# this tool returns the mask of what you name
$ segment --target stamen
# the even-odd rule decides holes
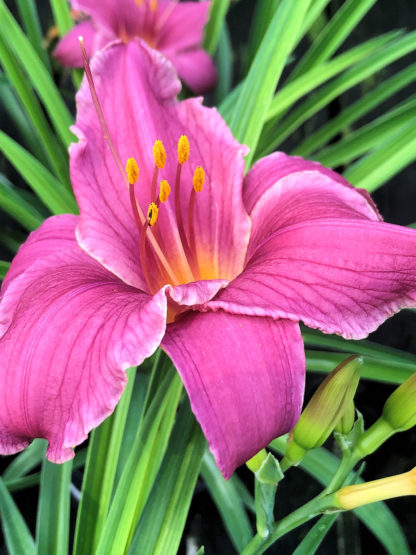
[[[133,185],[137,182],[139,174],[139,169],[136,160],[132,157],[127,160],[126,167],[126,171],[128,179],[129,185]]]
[[[154,12],[156,12],[157,8],[157,0],[150,0],[150,9]]]
[[[182,165],[183,164],[188,161],[189,156],[190,152],[190,144],[188,139],[186,135],[181,135],[181,136],[178,142],[178,163]]]
[[[190,242],[190,248],[193,254],[199,274],[199,269],[198,258],[196,248],[195,237],[194,216],[195,194],[202,191],[205,180],[205,173],[202,167],[198,166],[194,171],[193,180],[193,188],[191,192],[189,205],[188,210],[188,227]]]
[[[205,181],[205,173],[202,167],[198,166],[195,170],[194,172],[193,181],[193,187],[196,193],[197,192],[201,192]]]
[[[139,169],[134,158],[130,157],[126,164],[126,169],[127,179],[129,183],[129,195],[133,213],[136,225],[139,232],[140,240],[140,258],[145,279],[150,291],[152,291],[150,276],[147,265],[146,252],[146,247],[145,243],[146,233],[149,223],[147,219],[145,220],[140,207],[137,202],[134,190],[134,186],[137,181],[139,174]],[[164,255],[151,231],[149,230],[148,238],[161,265],[171,281],[175,286],[179,283],[169,263]],[[155,220],[151,225],[157,221]]]
[[[163,169],[165,165],[166,161],[166,154],[165,149],[163,144],[161,140],[156,140],[153,147],[154,163],[155,164],[152,178],[152,182],[150,200],[153,203],[156,199],[156,189],[159,169]]]
[[[163,180],[160,183],[159,201],[162,203],[166,202],[168,198],[171,191],[171,188],[167,180]]]
[[[159,169],[163,169],[165,165],[166,161],[166,154],[164,146],[161,140],[156,140],[153,147],[154,160],[155,164],[158,168]]]
[[[151,227],[156,223],[159,209],[156,203],[152,202],[149,206],[147,214],[147,221],[150,227]]]
[[[181,136],[178,142],[178,161],[175,182],[175,210],[178,230],[186,258],[192,263],[193,258],[185,232],[183,222],[180,203],[181,169],[183,164],[186,163],[189,157],[190,149],[189,141],[186,135],[181,135]]]

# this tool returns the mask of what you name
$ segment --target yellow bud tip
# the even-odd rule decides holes
[[[160,183],[160,187],[159,198],[162,203],[166,202],[168,198],[171,191],[171,188],[169,184],[166,180],[162,180]]]
[[[188,139],[186,135],[181,135],[181,136],[178,142],[178,160],[179,164],[183,164],[188,161],[190,150],[190,144]]]
[[[163,144],[161,140],[156,140],[153,147],[154,161],[157,168],[162,169],[164,168],[166,161],[166,154],[165,149]]]
[[[195,170],[194,172],[193,179],[193,185],[195,192],[200,192],[202,191],[205,180],[205,173],[202,167],[198,166]]]
[[[150,227],[151,227],[156,223],[158,215],[159,210],[157,206],[153,201],[149,206],[147,214],[147,219]]]
[[[136,183],[138,179],[139,173],[139,169],[137,163],[133,157],[132,157],[127,160],[126,167],[126,171],[128,179],[129,184],[132,185]]]

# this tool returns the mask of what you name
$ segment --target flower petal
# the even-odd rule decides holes
[[[175,324],[168,325],[162,345],[173,361],[181,376],[188,393],[193,411],[201,425],[224,477],[228,478],[236,468],[254,455],[272,439],[290,430],[294,425],[300,413],[303,395],[305,366],[302,340],[297,324],[284,320],[275,321],[270,318],[232,315],[221,312],[196,313],[185,316]]]
[[[95,0],[71,0],[71,5],[73,9],[89,15],[99,29],[114,38],[119,37],[120,7],[123,8],[128,2],[130,9],[130,14],[133,16],[133,13],[138,11],[138,7],[135,0],[101,0],[98,2]],[[131,17],[131,21],[133,22],[135,18]]]
[[[259,246],[242,273],[206,307],[213,309],[221,309],[236,313],[265,315],[303,321],[307,325],[329,333],[338,333],[347,338],[359,339],[365,337],[391,315],[403,308],[416,306],[416,231],[380,222],[357,220],[328,219],[301,223],[281,229]]]
[[[30,234],[28,238],[21,246],[17,254],[14,258],[8,271],[2,283],[1,290],[3,296],[9,284],[19,275],[36,262],[69,246],[73,246],[75,242],[75,229],[78,220],[78,216],[65,214],[51,217],[44,221],[40,228]]]
[[[4,329],[0,341],[0,453],[9,454],[21,450],[35,437],[44,437],[49,440],[48,457],[52,462],[63,462],[73,456],[72,447],[83,441],[89,431],[107,417],[113,410],[120,397],[126,382],[124,369],[139,363],[154,352],[160,342],[165,330],[167,304],[164,292],[152,297],[141,293],[118,280],[81,251],[74,239],[72,246],[67,246],[30,266],[10,283],[0,305],[0,321]],[[29,246],[24,253],[29,256]]]
[[[189,87],[193,91],[197,94],[201,94],[214,88],[217,80],[217,72],[213,61],[207,53],[201,49],[195,49],[195,50],[169,54],[170,53],[164,53],[171,61],[181,78]]]
[[[97,31],[91,20],[84,20],[73,27],[59,42],[54,52],[54,56],[62,65],[70,67],[82,67],[83,63],[80,45],[78,37],[82,36],[84,41],[85,46],[88,57],[90,57],[98,50],[104,47],[112,38]]]
[[[242,177],[244,169],[243,155],[245,151],[235,140],[216,110],[203,107],[199,100],[193,99],[179,103],[174,99],[179,90],[179,84],[172,67],[165,58],[138,40],[125,44],[115,44],[101,52],[93,59],[92,68],[97,90],[114,143],[123,163],[133,155],[140,167],[139,181],[136,185],[137,197],[143,211],[147,211],[154,165],[152,151],[154,140],[162,139],[168,157],[160,176],[175,185],[177,141],[182,133],[190,139],[191,151],[189,162],[182,167],[182,213],[186,222],[193,171],[197,165],[202,165],[206,171],[207,179],[204,189],[197,197],[195,205],[195,235],[198,252],[219,270],[214,273],[219,278],[228,279],[242,268],[248,241],[250,222],[242,202]],[[71,146],[71,177],[81,213],[77,234],[81,247],[127,283],[144,289],[138,251],[139,237],[131,211],[127,189],[105,142],[94,110],[86,81],[77,96],[78,108],[77,127],[73,128],[80,139],[79,143]],[[183,255],[178,236],[174,206],[174,193],[161,207],[154,232],[161,241],[170,260],[179,260]]]
[[[157,44],[157,48],[168,55],[172,51],[180,52],[202,46],[204,26],[207,23],[211,2],[207,1],[195,2],[186,2],[177,3],[170,1],[161,5],[159,24],[155,26],[158,32]]]
[[[246,176],[244,184],[244,199],[253,223],[248,259],[259,243],[276,231],[288,225],[324,218],[361,219],[379,220],[381,218],[371,198],[366,191],[354,188],[341,176],[315,162],[308,161],[298,157],[291,157],[281,153],[274,153],[256,163]]]

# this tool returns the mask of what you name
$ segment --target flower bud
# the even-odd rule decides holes
[[[363,362],[362,357],[353,356],[346,359],[331,372],[320,385],[301,415],[289,441],[285,456],[281,463],[283,470],[299,462],[308,450],[321,446],[329,436],[352,402],[360,377],[360,369]]]
[[[404,431],[416,425],[416,373],[409,378],[392,393],[384,405],[381,417],[359,438],[354,453],[357,459],[362,458],[372,453],[390,437],[395,433],[400,431]]]
[[[346,435],[350,432],[354,424],[355,418],[355,406],[352,398],[350,402],[347,406],[342,416],[338,422],[335,427],[335,431],[341,434]]]
[[[360,484],[343,487],[337,492],[334,495],[335,506],[340,509],[348,510],[374,502],[407,495],[416,495],[416,467],[405,473],[389,477]]]
[[[389,396],[383,408],[382,415],[385,420],[389,423],[391,427],[397,431],[405,431],[416,425],[416,371]]]

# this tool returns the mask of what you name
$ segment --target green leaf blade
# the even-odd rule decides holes
[[[240,142],[248,145],[251,151],[246,160],[247,167],[249,167],[257,145],[263,125],[268,112],[269,106],[281,74],[303,22],[310,0],[299,0],[295,2],[288,0],[282,0],[270,23],[238,96],[229,125],[236,139]]]
[[[78,210],[74,197],[49,171],[28,152],[12,139],[4,133],[0,131],[0,149],[11,163],[27,182],[32,189],[50,211],[55,214],[68,213],[76,213]]]
[[[235,548],[238,552],[242,551],[250,540],[252,535],[251,525],[238,491],[237,491],[233,482],[225,481],[220,472],[211,454],[207,450],[204,455],[201,471],[201,474],[216,505],[229,536]],[[254,500],[251,501],[254,506]]]
[[[36,555],[64,555],[68,554],[69,541],[70,487],[72,468],[72,460],[63,464],[54,464],[44,459],[42,467],[36,533]]]
[[[73,122],[72,118],[66,106],[49,73],[36,53],[33,49],[31,44],[4,3],[4,0],[0,0],[0,18],[5,26],[8,30],[8,39],[13,48],[15,54],[25,69],[34,87],[42,100],[59,136],[66,147],[72,142],[73,137],[69,129]]]
[[[3,531],[9,555],[35,555],[35,543],[25,522],[20,512],[2,479],[0,477],[0,512]]]

